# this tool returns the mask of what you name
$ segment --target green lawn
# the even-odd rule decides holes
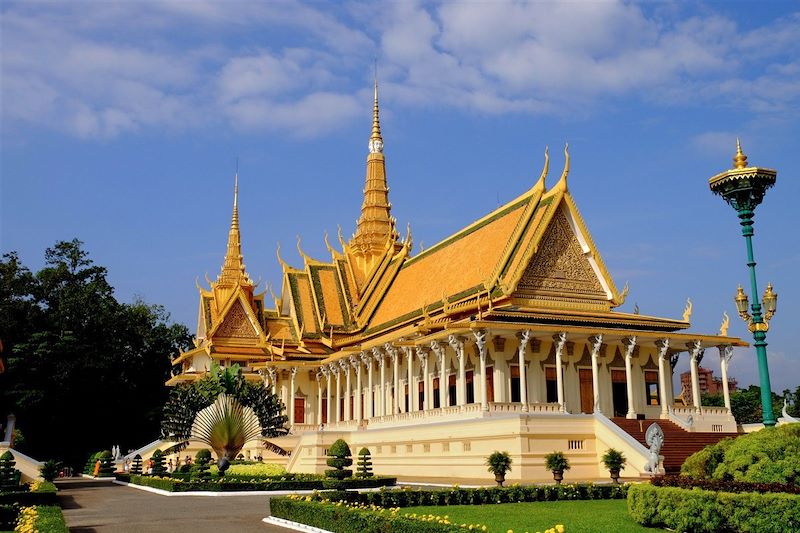
[[[478,505],[408,507],[401,509],[401,514],[407,513],[447,515],[451,522],[471,524],[479,523],[487,526],[490,533],[505,533],[509,530],[519,533],[543,531],[558,524],[564,524],[567,533],[591,533],[612,532],[616,533],[639,532],[655,532],[664,530],[644,527],[638,524],[628,516],[626,500],[585,500],[581,501],[565,501]]]

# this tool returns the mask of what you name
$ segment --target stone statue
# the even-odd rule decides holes
[[[782,410],[782,418],[784,423],[800,423],[800,420],[797,419],[788,414],[788,398],[784,398],[784,402]]]
[[[655,474],[658,472],[658,467],[660,462],[659,457],[664,441],[664,435],[663,431],[657,423],[653,423],[648,428],[645,434],[645,440],[649,447],[649,455],[648,462],[645,466],[645,471]]]

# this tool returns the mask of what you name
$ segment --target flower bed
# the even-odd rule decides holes
[[[20,510],[16,528],[13,530],[18,533],[34,533],[38,532],[57,533],[69,533],[61,509],[57,506],[35,506],[31,507],[25,507]]]
[[[214,479],[207,481],[185,481],[178,479],[134,475],[129,477],[129,483],[174,492],[204,491],[221,492],[250,491],[272,491],[337,489],[372,488],[395,485],[397,478],[385,477],[379,477],[363,479],[354,479],[336,480],[324,479],[318,476],[312,477],[306,475],[290,477],[284,476],[268,479],[242,481],[238,480],[228,481],[227,477]]]
[[[630,486],[627,499],[629,513],[634,520],[647,527],[666,527],[679,531],[691,531],[697,533],[728,531],[779,533],[791,531],[800,531],[800,495],[777,493],[734,493],[672,487],[659,487],[648,484]]]
[[[18,504],[24,506],[53,504],[57,501],[56,486],[51,482],[35,482],[30,485],[21,485],[18,490],[0,492],[0,505]]]
[[[434,505],[474,505],[563,500],[625,499],[629,485],[625,484],[618,485],[612,484],[597,485],[590,483],[583,484],[539,485],[480,488],[461,488],[456,486],[448,489],[436,490],[402,489],[360,493],[345,491],[312,495],[312,499],[319,500],[343,501],[389,508]]]
[[[666,487],[674,487],[690,489],[695,488],[707,490],[739,493],[744,492],[757,492],[761,493],[774,492],[781,492],[795,494],[800,494],[800,486],[798,485],[775,483],[759,483],[721,480],[709,480],[695,479],[685,476],[659,476],[652,479],[651,483],[655,486]]]

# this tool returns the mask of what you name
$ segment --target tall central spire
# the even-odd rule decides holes
[[[350,243],[354,253],[361,258],[362,267],[365,272],[371,269],[378,258],[382,257],[391,241],[395,251],[400,250],[399,236],[395,228],[395,221],[391,216],[391,205],[388,199],[389,189],[387,183],[383,150],[384,145],[380,130],[378,92],[378,85],[376,76],[374,87],[373,124],[370,137],[363,202],[355,233]]]
[[[235,175],[234,189],[233,209],[230,229],[227,244],[226,254],[222,268],[217,280],[217,284],[249,284],[251,283],[245,269],[241,252],[241,240],[239,223],[238,200],[238,169]]]

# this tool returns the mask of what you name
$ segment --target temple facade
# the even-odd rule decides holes
[[[426,250],[414,254],[410,228],[401,236],[392,217],[376,86],[363,202],[355,231],[347,241],[339,231],[337,248],[324,237],[331,257],[319,260],[308,257],[297,243],[304,265],[293,268],[277,255],[283,271],[280,295],[259,293],[245,269],[241,250],[237,182],[225,259],[219,276],[205,288],[200,286],[196,346],[173,361],[175,372],[168,386],[200,378],[215,361],[224,366],[239,364],[249,379],[261,381],[284,400],[291,434],[267,443],[270,453],[280,455],[291,472],[322,472],[327,448],[337,438],[371,449],[377,474],[455,479],[485,477],[485,457],[494,450],[509,450],[515,462],[508,479],[548,479],[543,463],[544,454],[560,449],[569,455],[576,479],[607,477],[598,459],[609,446],[622,450],[629,459],[624,476],[644,475],[649,451],[628,421],[637,421],[642,434],[654,420],[682,431],[726,434],[736,431],[726,388],[724,408],[700,406],[698,367],[708,351],[719,356],[723,385],[727,384],[727,365],[735,347],[748,345],[728,335],[725,323],[718,335],[690,332],[691,302],[679,320],[616,311],[628,293],[617,289],[568,190],[570,155],[565,147],[563,170],[551,186],[546,185],[550,161],[546,150],[542,172],[529,190]],[[680,357],[689,358],[694,402],[675,402],[672,372]]]

